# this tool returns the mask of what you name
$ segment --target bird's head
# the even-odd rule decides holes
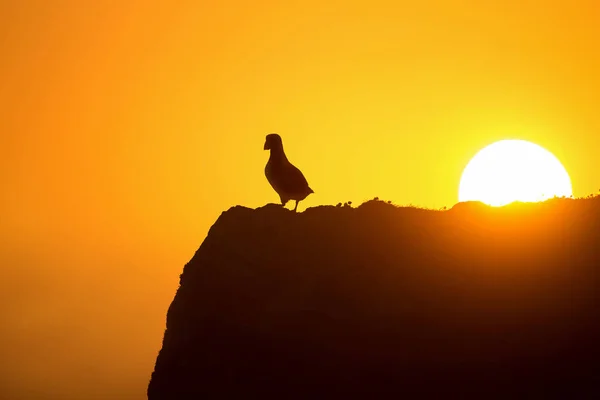
[[[271,133],[266,136],[266,140],[264,146],[264,150],[278,150],[283,148],[282,141],[281,137],[277,134],[275,133]]]

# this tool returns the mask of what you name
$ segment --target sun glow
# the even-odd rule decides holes
[[[532,202],[542,201],[553,197],[572,196],[572,188],[569,175],[558,159],[551,153],[538,145],[522,140],[503,140],[492,144],[479,151],[471,160],[463,171],[459,187],[459,201],[479,201],[494,206],[501,206],[515,201]]]

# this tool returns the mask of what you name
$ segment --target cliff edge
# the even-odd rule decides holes
[[[356,208],[321,206],[296,214],[273,204],[257,209],[235,206],[222,214],[180,276],[180,286],[167,313],[166,331],[148,389],[149,400],[217,398],[395,398],[399,396],[451,398],[600,398],[597,373],[600,369],[600,312],[598,306],[600,283],[600,197],[588,199],[555,199],[535,204],[515,204],[498,209],[464,202],[445,212],[396,206],[379,201],[369,201]]]

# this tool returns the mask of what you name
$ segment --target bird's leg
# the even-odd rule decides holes
[[[297,212],[297,207],[299,202],[297,199],[296,202],[294,209],[294,212]]]
[[[286,207],[285,206],[289,200],[287,199],[282,198],[284,197],[280,197],[282,207]]]

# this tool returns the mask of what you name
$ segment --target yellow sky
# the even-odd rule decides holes
[[[299,208],[351,200],[356,204],[376,196],[399,203],[438,208],[456,203],[461,170],[478,150],[499,139],[514,138],[530,140],[548,149],[561,160],[571,176],[575,197],[597,192],[600,184],[597,153],[600,148],[600,6],[595,0],[551,1],[442,0],[438,1],[165,1],[7,0],[0,2],[0,311],[2,318],[0,350],[0,376],[13,376],[10,384],[0,380],[0,391],[54,381],[53,393],[88,393],[91,387],[100,396],[144,391],[164,329],[164,315],[175,291],[179,273],[220,213],[235,204],[255,207],[279,200],[262,173],[269,154],[262,149],[266,133],[277,132],[282,135],[289,159],[303,170],[314,192]]]

